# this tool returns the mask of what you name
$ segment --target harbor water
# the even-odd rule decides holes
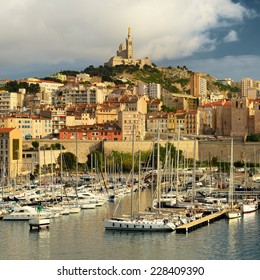
[[[180,234],[175,232],[149,233],[105,231],[103,221],[110,216],[118,205],[117,210],[120,214],[130,212],[130,194],[119,203],[115,202],[109,202],[99,208],[82,210],[77,214],[72,214],[51,219],[50,229],[30,230],[27,221],[0,221],[0,259],[5,260],[260,260],[260,211],[244,215],[241,219],[229,220],[223,218],[208,225],[186,234]],[[141,195],[141,208],[146,208],[150,196],[149,191],[143,191]]]

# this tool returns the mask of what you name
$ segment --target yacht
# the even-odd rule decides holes
[[[174,231],[176,226],[175,225],[175,224],[171,222],[167,219],[148,219],[144,218],[136,219],[119,219],[113,218],[111,219],[105,220],[104,225],[105,223],[105,229],[108,230],[112,230],[133,231],[146,231],[150,232],[165,231]]]
[[[31,219],[37,218],[40,216],[48,218],[52,215],[51,214],[44,211],[37,211],[37,209],[33,207],[27,206],[15,206],[12,212],[8,214],[3,217],[3,220],[21,220],[28,221]]]
[[[251,197],[253,198],[245,198],[240,205],[239,205],[242,212],[243,213],[248,213],[253,212],[258,210],[258,201],[256,197]]]

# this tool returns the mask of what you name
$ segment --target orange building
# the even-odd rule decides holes
[[[111,123],[107,123],[100,125],[96,124],[94,125],[80,126],[76,126],[66,127],[60,130],[59,137],[59,139],[64,140],[73,140],[77,137],[79,141],[80,140],[99,140],[122,141],[122,133],[121,129],[118,125],[114,123],[110,124]]]

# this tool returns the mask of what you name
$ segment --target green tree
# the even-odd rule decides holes
[[[40,87],[38,83],[36,84],[30,84],[28,88],[28,93],[35,94],[39,92],[40,92]]]
[[[62,153],[62,166],[64,167],[64,171],[65,169],[69,171],[74,170],[75,170],[77,159],[76,155],[72,154],[74,153],[69,152],[66,152]],[[61,158],[61,155],[59,155],[57,161],[60,165]]]
[[[19,90],[19,85],[17,81],[9,81],[11,82],[7,82],[4,88],[6,90],[10,92],[18,92]]]
[[[32,145],[34,149],[38,149],[39,147],[39,142],[37,141],[32,141]]]

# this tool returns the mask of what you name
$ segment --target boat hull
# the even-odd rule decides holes
[[[226,213],[226,217],[229,219],[233,219],[240,218],[242,216],[241,213],[242,212],[235,211],[231,211]]]
[[[29,225],[32,226],[46,226],[50,224],[50,219],[48,218],[37,218],[29,220]]]
[[[250,205],[246,204],[242,204],[240,207],[240,208],[243,213],[249,213],[254,212],[258,210],[258,205],[257,203],[255,204],[248,204]]]
[[[157,232],[166,231],[170,232],[175,230],[175,225],[172,223],[167,223],[163,221],[148,221],[146,220],[142,221],[122,220],[116,220],[110,219],[112,220],[107,220],[104,222],[106,231],[107,230],[130,231],[152,232]]]

